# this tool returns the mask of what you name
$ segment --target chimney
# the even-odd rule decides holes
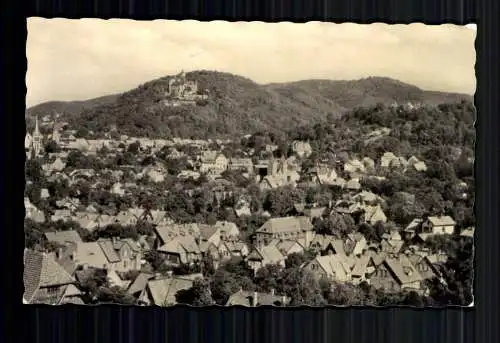
[[[254,307],[256,307],[258,303],[258,292],[254,292],[253,294],[251,306]]]

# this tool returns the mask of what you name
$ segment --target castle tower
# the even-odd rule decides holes
[[[36,116],[35,129],[32,135],[32,148],[35,155],[36,156],[37,156],[41,153],[42,149],[42,145],[43,137],[41,133],[40,134],[38,118]]]

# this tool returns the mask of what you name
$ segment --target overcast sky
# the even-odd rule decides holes
[[[284,82],[305,79],[357,79],[369,76],[387,76],[430,90],[437,90],[474,94],[476,85],[474,66],[476,57],[474,43],[476,33],[475,26],[466,27],[451,25],[427,26],[422,24],[402,25],[373,24],[367,25],[310,22],[305,24],[246,22],[148,21],[84,19],[80,20],[29,18],[27,46],[28,69],[26,77],[28,107],[50,100],[81,100],[126,91],[152,79],[178,73],[182,68],[186,71],[203,69],[229,72],[247,77],[259,83]]]

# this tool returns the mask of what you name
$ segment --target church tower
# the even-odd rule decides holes
[[[32,135],[32,148],[35,155],[35,156],[39,156],[42,150],[42,145],[43,137],[41,133],[40,134],[38,118],[36,116],[35,129]]]

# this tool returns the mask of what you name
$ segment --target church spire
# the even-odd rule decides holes
[[[39,127],[38,116],[36,116],[35,119],[35,126],[34,135],[40,135]]]

